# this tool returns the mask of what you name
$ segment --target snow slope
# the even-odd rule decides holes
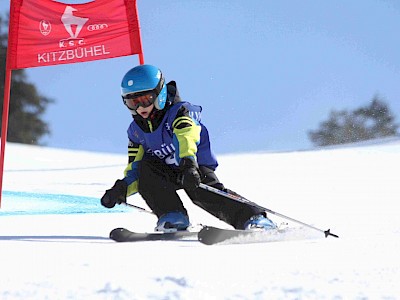
[[[0,299],[400,299],[400,224],[398,204],[400,200],[400,139],[387,139],[375,144],[301,152],[238,154],[219,157],[220,165],[217,174],[227,187],[268,208],[325,230],[329,228],[341,237],[326,239],[317,232],[302,229],[296,239],[270,243],[206,246],[195,241],[130,243],[120,244],[107,239],[110,229],[123,226],[136,230],[150,231],[156,222],[154,215],[121,206],[113,210],[102,208],[98,200],[117,178],[121,177],[127,158],[123,155],[72,151],[14,144],[7,144],[3,195],[0,213]],[[192,223],[229,227],[193,205],[185,195],[180,193],[189,211]],[[142,199],[136,195],[129,199],[130,203],[146,208]],[[284,220],[271,216],[278,224]],[[288,224],[297,228],[295,223]]]

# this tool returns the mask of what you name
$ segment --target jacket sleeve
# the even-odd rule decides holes
[[[201,126],[198,121],[197,121],[190,116],[189,111],[186,107],[182,106],[178,112],[172,125],[173,133],[173,143],[175,148],[176,154],[176,159],[179,166],[181,158],[188,157],[194,158],[196,161],[197,146],[200,141]]]
[[[130,141],[128,147],[128,164],[124,172],[124,181],[128,184],[127,195],[128,196],[132,195],[138,192],[138,180],[139,176],[138,171],[138,164],[142,159],[144,154],[144,150],[143,146],[137,143]]]

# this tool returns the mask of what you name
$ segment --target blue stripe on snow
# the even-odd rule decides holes
[[[29,215],[52,214],[70,214],[93,213],[118,213],[132,211],[127,206],[118,205],[112,209],[104,208],[100,203],[100,198],[71,195],[38,193],[3,191],[2,198],[2,205],[0,211],[0,216],[15,215]]]

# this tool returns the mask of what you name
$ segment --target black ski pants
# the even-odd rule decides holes
[[[166,213],[177,211],[189,215],[176,191],[183,188],[178,181],[179,172],[157,159],[145,159],[140,162],[139,171],[139,193],[153,212],[159,217]],[[263,211],[250,205],[236,201],[203,189],[199,188],[193,191],[184,190],[193,203],[219,219],[231,225],[237,229],[243,229],[245,222],[251,217],[258,214],[264,214]],[[237,195],[236,193],[225,188],[219,181],[213,170],[204,166],[199,166],[203,183],[224,191]]]

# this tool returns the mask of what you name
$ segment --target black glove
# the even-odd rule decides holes
[[[184,189],[191,191],[194,190],[199,187],[199,186],[201,182],[201,178],[199,168],[197,163],[194,158],[187,157],[183,157],[185,158],[182,158],[180,163],[181,177],[181,183]]]
[[[112,188],[107,190],[101,199],[101,204],[106,207],[108,208],[112,208],[117,204],[126,203],[127,185],[124,180],[117,180]]]

